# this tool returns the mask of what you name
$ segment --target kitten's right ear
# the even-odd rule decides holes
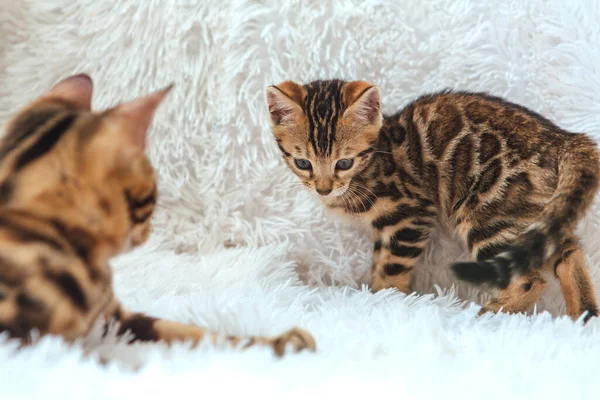
[[[130,124],[130,131],[134,144],[140,149],[145,149],[146,145],[146,138],[152,122],[156,110],[161,103],[174,86],[174,84],[171,84],[161,90],[157,91],[145,96],[123,103],[114,108],[114,115],[125,118]]]
[[[286,81],[276,86],[271,86],[267,88],[266,95],[267,103],[269,110],[271,121],[274,126],[286,124],[293,121],[296,117],[303,114],[302,106],[306,95],[306,90],[300,85],[291,81]]]
[[[378,88],[366,81],[354,81],[346,84],[342,90],[345,104],[347,108],[343,115],[353,118],[357,122],[361,124],[381,124],[382,116],[380,96]]]
[[[62,100],[70,103],[83,110],[90,111],[93,91],[93,81],[87,74],[79,74],[64,79],[55,84],[47,93],[41,97],[49,99],[53,98]]]

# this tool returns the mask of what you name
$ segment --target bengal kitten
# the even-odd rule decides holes
[[[99,318],[120,323],[119,336],[129,332],[132,336],[131,341],[188,341],[196,344],[204,339],[219,341],[219,334],[198,327],[155,318],[126,310],[120,305],[113,292],[109,259],[145,242],[150,232],[150,220],[158,196],[154,170],[145,154],[146,136],[155,110],[169,91],[171,87],[100,112],[90,111],[93,83],[87,75],[77,75],[61,81],[49,91],[22,109],[8,122],[0,147],[0,331],[27,344],[34,330],[43,335],[59,335],[70,341],[85,335]],[[229,343],[246,347],[256,344],[271,346],[277,355],[282,355],[289,344],[296,351],[316,348],[313,339],[306,331],[295,328],[278,337],[222,338]]]
[[[492,285],[496,294],[480,311],[526,312],[539,298],[547,283],[540,273],[549,270],[559,279],[570,316],[577,317],[587,311],[586,319],[599,314],[593,287],[574,229],[589,208],[599,187],[600,165],[598,148],[594,141],[582,134],[567,132],[543,117],[523,107],[486,94],[450,91],[422,96],[392,116],[383,116],[378,88],[365,81],[326,80],[302,85],[289,81],[268,88],[266,94],[274,136],[287,164],[308,190],[316,192],[326,207],[370,225],[373,241],[372,289],[393,288],[410,293],[412,272],[433,230],[445,229],[455,233],[467,244],[474,261],[457,263],[452,267],[458,278],[475,283]]]

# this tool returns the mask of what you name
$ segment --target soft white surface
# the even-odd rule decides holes
[[[465,256],[464,250],[443,236],[432,245],[417,278],[416,290],[434,295],[410,298],[390,292],[373,295],[360,288],[368,279],[370,244],[365,236],[323,212],[281,162],[268,128],[264,95],[265,86],[290,78],[302,82],[318,78],[366,79],[380,86],[386,112],[393,112],[418,94],[447,87],[488,91],[533,108],[570,130],[585,131],[600,139],[600,5],[595,1],[480,1],[472,0],[420,1],[319,1],[81,0],[0,0],[0,120],[61,77],[76,72],[89,72],[97,83],[93,106],[101,108],[175,82],[177,86],[160,110],[150,137],[150,152],[159,172],[161,196],[152,240],[145,248],[114,261],[117,293],[130,308],[205,326],[230,334],[275,334],[297,324],[313,332],[318,344],[318,354],[293,355],[277,362],[266,349],[239,351],[202,347],[191,352],[184,346],[169,350],[160,345],[128,346],[90,338],[87,345],[120,361],[105,367],[81,356],[81,348],[70,349],[53,337],[15,356],[10,345],[0,344],[0,398],[120,399],[169,397],[228,398],[235,395],[280,398],[439,398],[600,398],[600,322],[594,321],[584,328],[563,317],[553,320],[549,314],[474,319],[478,306],[463,307],[453,295],[438,297],[434,284],[450,288],[449,261]],[[590,266],[600,284],[600,202],[579,228]],[[537,307],[559,315],[564,303],[555,284]],[[461,285],[457,292],[463,300],[478,299],[477,291]],[[243,246],[237,249],[224,249],[226,241]]]

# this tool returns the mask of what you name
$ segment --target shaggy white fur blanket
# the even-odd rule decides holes
[[[116,292],[129,308],[208,327],[227,334],[276,334],[296,324],[313,332],[318,344],[318,353],[294,355],[277,361],[266,348],[243,351],[205,346],[192,350],[184,345],[169,349],[160,344],[127,346],[114,340],[91,337],[83,345],[116,361],[103,367],[93,358],[84,358],[81,346],[68,347],[59,338],[46,338],[33,348],[15,354],[13,345],[0,342],[0,399],[58,399],[207,398],[255,396],[265,399],[388,397],[406,399],[476,398],[503,399],[600,399],[600,321],[594,320],[585,326],[560,316],[565,306],[557,284],[549,286],[534,315],[498,316],[475,319],[478,306],[465,300],[481,300],[479,292],[463,284],[453,288],[448,263],[467,255],[451,238],[440,237],[431,245],[417,274],[416,289],[425,296],[406,296],[390,291],[372,295],[362,285],[367,283],[371,246],[365,235],[326,214],[313,198],[298,187],[296,179],[283,164],[268,129],[264,87],[288,79],[304,82],[319,78],[365,79],[381,87],[385,112],[395,111],[419,94],[448,87],[492,92],[541,112],[565,128],[600,137],[600,4],[596,1],[507,1],[445,0],[306,1],[96,0],[0,0],[0,120],[69,73],[89,72],[97,82],[93,107],[102,108],[175,82],[177,86],[159,110],[150,138],[150,153],[160,175],[160,201],[151,242],[139,250],[114,261]],[[579,228],[589,265],[600,284],[600,204],[599,200]]]

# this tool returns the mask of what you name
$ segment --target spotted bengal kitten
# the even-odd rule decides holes
[[[378,88],[364,81],[327,80],[302,85],[289,81],[268,88],[266,94],[274,136],[287,164],[309,190],[317,192],[326,207],[370,225],[374,245],[371,287],[376,291],[390,286],[409,293],[413,270],[433,229],[448,229],[465,241],[475,261],[453,264],[453,271],[461,279],[475,283],[491,285],[497,293],[480,311],[525,312],[537,301],[546,285],[542,272],[550,270],[559,279],[569,315],[576,317],[587,311],[585,319],[598,314],[594,291],[574,229],[589,208],[599,187],[600,167],[599,152],[594,141],[582,134],[567,132],[543,117],[523,107],[486,94],[448,91],[422,96],[392,116],[383,116]]]
[[[197,327],[155,318],[125,310],[114,296],[109,259],[145,242],[150,232],[150,220],[157,197],[155,174],[145,154],[146,135],[156,109],[171,87],[100,112],[90,111],[93,83],[87,75],[77,75],[61,81],[49,91],[19,111],[7,124],[0,149],[0,331],[27,344],[34,330],[42,334],[60,335],[69,341],[85,335],[99,318],[120,323],[119,335],[129,332],[133,340],[170,342],[182,340],[197,343],[203,339],[220,340],[219,334]],[[271,346],[277,355],[282,355],[289,344],[294,350],[315,349],[313,338],[303,330],[295,328],[276,338],[256,337],[243,338],[231,337],[223,338],[229,343],[246,347],[256,344]]]

